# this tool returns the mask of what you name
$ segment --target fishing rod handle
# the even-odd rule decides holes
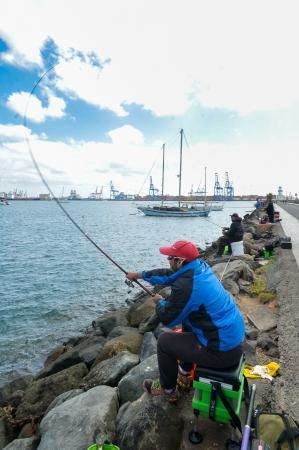
[[[246,424],[243,430],[243,433],[241,446],[241,450],[248,450],[248,446],[250,438],[250,434],[251,430],[249,426],[247,425]]]
[[[254,403],[256,391],[256,385],[252,384],[250,391],[250,398],[247,417],[245,426],[244,426],[242,439],[241,446],[241,450],[248,450],[249,440],[250,440],[251,426],[251,425]]]
[[[140,287],[149,295],[152,297],[156,296],[155,295],[153,292],[146,287],[140,282],[139,283],[138,279],[142,279],[142,273],[140,272],[127,272],[126,274],[128,279],[135,283]],[[128,276],[130,273],[130,277]]]
[[[250,399],[249,404],[247,417],[246,421],[246,425],[251,426],[252,417],[254,405],[256,390],[256,384],[252,384],[251,386],[250,393]]]
[[[141,283],[137,280],[134,280],[135,283],[140,287],[149,295],[152,297],[156,296],[155,295],[154,293],[147,288]]]

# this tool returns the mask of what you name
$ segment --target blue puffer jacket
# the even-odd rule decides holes
[[[182,324],[196,335],[201,345],[213,351],[228,351],[240,345],[245,335],[245,328],[244,321],[239,309],[229,294],[224,288],[211,269],[204,261],[196,259],[184,266],[176,272],[166,269],[160,269],[142,272],[143,279],[153,284],[171,286],[171,295],[165,300],[159,301],[156,306],[156,312],[162,323],[171,328],[177,325]]]

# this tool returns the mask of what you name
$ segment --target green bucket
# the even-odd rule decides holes
[[[106,444],[104,443],[103,445],[93,444],[90,447],[89,446],[87,450],[119,450],[121,449],[117,446],[113,444]]]
[[[272,252],[265,250],[264,251],[264,258],[266,259],[270,259],[272,255]]]

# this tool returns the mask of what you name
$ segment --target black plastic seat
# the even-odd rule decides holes
[[[215,381],[226,384],[234,390],[239,390],[242,378],[241,371],[245,362],[245,357],[242,355],[238,364],[237,365],[227,369],[221,369],[223,370],[199,367],[195,368],[194,379],[198,381]]]

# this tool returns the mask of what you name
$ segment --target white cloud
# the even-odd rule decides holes
[[[45,91],[48,97],[48,106],[43,108],[42,102],[33,94],[29,97],[29,93],[24,91],[11,94],[8,98],[7,103],[7,107],[18,113],[22,117],[25,113],[27,119],[39,123],[43,122],[47,117],[60,118],[64,116],[65,114],[64,110],[66,106],[64,100],[55,96],[48,90]]]
[[[153,158],[157,153],[156,149],[135,144],[142,142],[142,134],[131,126],[120,130],[115,130],[115,141],[111,143],[95,142],[91,141],[87,142],[73,140],[67,143],[57,141],[53,142],[41,139],[37,136],[32,136],[30,140],[30,146],[41,170],[53,190],[58,194],[63,186],[70,189],[75,188],[83,195],[88,195],[97,186],[105,185],[105,195],[108,195],[108,186],[111,179],[117,189],[132,193],[136,193],[143,182],[145,176],[153,162]],[[12,190],[11,184],[16,174],[20,184],[19,189],[25,189],[29,192],[37,194],[45,190],[41,183],[39,188],[36,187],[38,177],[33,167],[25,140],[21,141],[0,141],[0,176],[2,183],[2,189]],[[120,138],[121,134],[126,136],[126,140],[121,143]]]
[[[117,84],[112,90],[113,81],[109,75],[109,66],[105,65],[103,70],[96,66],[94,66],[87,62],[80,60],[79,57],[74,57],[73,59],[62,62],[54,68],[58,78],[56,86],[62,91],[70,94],[74,97],[81,99],[93,105],[103,108],[107,108],[113,111],[120,116],[126,116],[127,114],[121,105],[122,101],[121,93],[117,89]]]
[[[0,141],[3,140],[9,140],[16,141],[23,140],[30,135],[31,131],[30,129],[22,125],[18,125],[6,124],[7,125],[0,124]]]
[[[81,195],[85,196],[94,191],[96,186],[104,186],[104,195],[109,198],[109,184],[111,179],[116,189],[132,194],[137,194],[143,185],[142,194],[148,193],[149,183],[148,175],[152,175],[155,186],[161,190],[161,171],[162,153],[160,148],[154,148],[141,143],[116,140],[110,143],[73,141],[68,143],[48,141],[32,135],[30,142],[34,155],[43,174],[56,195],[60,195],[63,185],[67,194],[70,189],[76,189]],[[182,193],[187,195],[193,183],[195,189],[199,184],[203,185],[204,175],[204,166],[207,166],[207,189],[209,194],[213,194],[214,171],[218,171],[220,183],[224,186],[224,172],[228,171],[237,195],[248,193],[264,194],[269,191],[276,192],[280,184],[286,192],[297,192],[297,167],[294,163],[297,159],[297,142],[273,142],[267,145],[239,144],[232,145],[203,143],[184,147],[183,157]],[[16,140],[0,141],[0,168],[1,190],[10,190],[16,187],[32,194],[46,192],[32,164],[25,141],[20,141],[20,130],[15,129]],[[165,164],[165,193],[178,194],[179,146],[179,135],[176,143],[166,147]],[[8,130],[0,126],[0,136],[12,136]],[[284,171],[281,170],[281,147],[283,149]],[[154,161],[157,161],[153,169],[149,174]]]
[[[111,139],[113,144],[119,145],[130,144],[142,145],[144,143],[143,134],[137,129],[130,125],[125,125],[120,128],[112,130],[108,133]]]
[[[102,60],[111,59],[101,70],[75,59],[57,69],[59,77],[59,87],[92,104],[108,108],[120,115],[125,115],[125,103],[137,103],[159,115],[179,115],[184,113],[193,102],[200,102],[206,106],[230,109],[246,114],[255,111],[285,108],[299,97],[299,65],[296,57],[299,34],[297,23],[298,3],[294,0],[241,2],[237,0],[218,1],[192,0],[171,0],[144,2],[137,0],[113,0],[104,3],[91,0],[77,0],[62,2],[55,0],[40,2],[36,0],[21,2],[17,0],[2,1],[0,33],[3,32],[12,48],[11,53],[23,55],[16,61],[41,64],[40,49],[47,38],[52,38],[65,56],[71,47],[86,53],[93,52]],[[56,19],[68,16],[66,21]]]

